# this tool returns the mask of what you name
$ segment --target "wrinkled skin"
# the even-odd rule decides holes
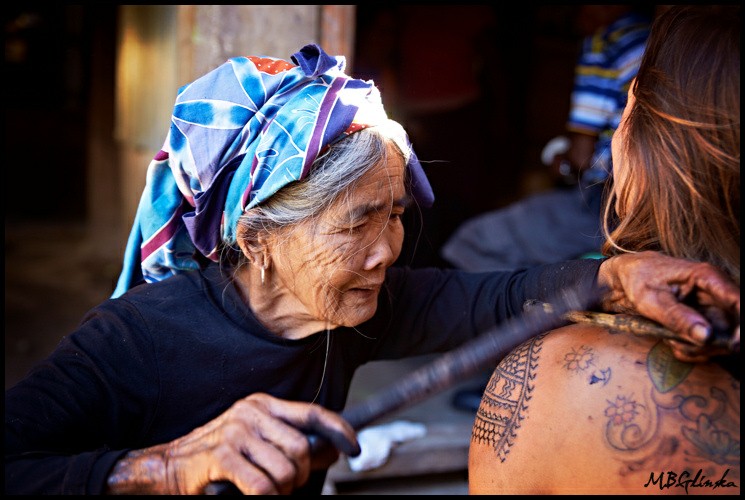
[[[397,155],[395,160],[381,165],[361,180],[349,196],[337,202],[317,220],[266,238],[264,247],[258,252],[242,243],[242,249],[252,263],[238,272],[236,285],[258,319],[277,335],[289,338],[302,338],[324,329],[358,325],[374,315],[385,272],[399,256],[404,234],[401,218],[408,200],[404,184],[404,162]],[[338,458],[338,450],[355,457],[360,451],[354,430],[341,416],[314,404],[281,400],[262,394],[253,394],[239,401],[216,419],[172,442],[132,452],[117,464],[109,479],[109,493],[201,494],[210,482],[230,481],[244,494],[288,493],[307,482],[311,469],[328,467]],[[310,431],[330,441],[335,448],[311,457],[308,441],[303,431]],[[266,266],[264,280],[260,275],[262,265]]]
[[[310,458],[309,442],[300,429],[315,433],[328,439],[339,449],[352,456],[359,454],[359,446],[353,428],[338,415],[317,405],[284,401],[265,394],[252,394],[236,403],[220,416],[186,435],[169,443],[131,452],[118,462],[109,478],[109,494],[202,494],[209,483],[228,480],[245,494],[287,494],[307,481],[312,468],[327,467],[338,458],[338,453]]]
[[[658,322],[694,345],[689,345],[673,340],[666,341],[671,347],[676,358],[682,361],[695,362],[705,361],[713,356],[739,351],[740,333],[740,290],[726,275],[710,264],[677,259],[654,252],[642,252],[616,256],[604,262],[599,271],[598,284],[608,290],[602,302],[603,309],[609,312],[630,313],[640,314]],[[712,334],[712,323],[707,317],[718,322],[725,322],[732,333],[728,348],[717,348],[707,344]],[[695,309],[685,303],[692,300],[700,306]],[[708,310],[705,316],[703,310]]]
[[[302,338],[322,330],[345,326],[356,326],[369,319],[376,313],[378,296],[387,270],[400,255],[404,234],[401,217],[408,201],[404,183],[405,165],[399,155],[389,150],[391,161],[376,168],[360,180],[349,196],[339,200],[318,218],[264,237],[260,250],[250,248],[242,242],[239,229],[239,242],[251,263],[239,275],[238,284],[256,317],[275,334],[288,338]],[[263,284],[260,275],[262,266],[266,270]]]
[[[401,219],[406,203],[403,161],[385,163],[361,181],[348,198],[341,200],[319,219],[308,225],[266,239],[262,250],[241,246],[251,264],[238,273],[236,285],[257,317],[277,335],[300,339],[323,329],[358,325],[374,315],[385,270],[397,260],[404,236]],[[132,452],[117,464],[109,479],[109,493],[200,494],[210,482],[230,481],[245,494],[288,493],[306,482],[311,468],[328,466],[339,456],[337,451],[311,459],[308,442],[302,431],[310,431],[330,440],[337,449],[352,457],[360,453],[355,432],[341,416],[313,404],[280,400],[264,394],[253,394],[243,399],[211,422],[172,442]],[[611,312],[639,312],[703,346],[708,322],[697,312],[680,303],[681,294],[695,293],[700,303],[717,306],[739,318],[739,289],[713,267],[648,252],[614,257],[600,265],[599,284],[609,289],[602,305]],[[261,280],[261,267],[265,267],[265,280]]]

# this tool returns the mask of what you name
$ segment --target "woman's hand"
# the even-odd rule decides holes
[[[615,256],[607,260],[601,265],[597,283],[606,290],[601,303],[604,310],[611,312],[635,313],[656,321],[680,336],[681,341],[665,341],[672,347],[675,357],[682,361],[695,362],[704,361],[712,356],[739,351],[740,329],[740,288],[722,272],[710,264],[669,257],[657,252],[642,252]],[[725,345],[712,343],[714,329],[733,332]]]
[[[130,452],[116,464],[108,480],[108,494],[202,494],[209,483],[230,481],[244,494],[287,494],[307,481],[312,468],[327,467],[338,458],[338,452],[323,454],[322,463],[317,463],[318,457],[311,457],[308,438],[300,429],[314,433],[328,440],[347,455],[354,456],[360,452],[354,429],[339,415],[318,405],[281,400],[265,394],[252,394],[236,403],[220,416],[180,438],[168,443]]]

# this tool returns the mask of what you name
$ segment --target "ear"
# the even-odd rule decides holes
[[[236,231],[236,237],[237,243],[244,255],[252,266],[265,267],[268,260],[267,234],[263,233],[256,235],[249,236],[248,231],[245,226],[238,224]]]

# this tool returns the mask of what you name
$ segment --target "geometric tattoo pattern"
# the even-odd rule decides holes
[[[522,422],[534,389],[535,372],[545,333],[524,343],[515,349],[499,363],[487,385],[482,398],[482,403],[476,415],[472,435],[472,441],[489,444],[494,448],[501,462],[505,461]]]

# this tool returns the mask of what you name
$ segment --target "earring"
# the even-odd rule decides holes
[[[265,283],[265,268],[263,267],[261,267],[261,285],[263,286]]]

